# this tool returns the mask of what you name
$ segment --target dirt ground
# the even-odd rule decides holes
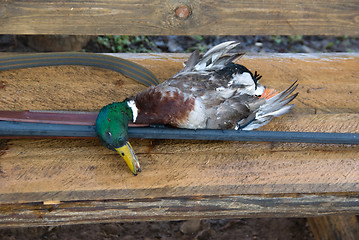
[[[307,222],[306,218],[254,218],[252,219],[236,219],[202,220],[156,222],[113,223],[47,227],[19,228],[0,229],[0,239],[7,240],[20,239],[67,239],[71,240],[82,239],[125,239],[207,239],[274,239],[299,240],[314,239]],[[329,50],[334,51],[357,50],[359,39],[343,39],[342,43],[337,38],[323,39],[319,37],[305,38],[298,40],[283,40],[276,38],[269,40],[262,37],[245,38],[241,39],[245,46],[250,46],[247,51],[262,52],[274,48],[281,52],[291,47],[296,51],[305,52],[324,51]],[[39,50],[39,46],[45,47],[45,42],[49,42],[50,46],[55,42],[44,39],[41,37],[29,40],[28,38],[5,35],[0,36],[0,51],[22,51],[26,52],[41,51],[49,51],[45,48]],[[183,37],[171,38],[160,37],[153,40],[159,47],[165,51],[184,51],[185,47],[179,46],[178,42],[190,42],[188,39],[184,41]],[[94,46],[94,39],[88,39],[86,38],[66,47],[72,49],[76,48],[97,49],[104,52],[107,50],[100,46]],[[191,40],[194,45],[198,44],[198,39]],[[62,42],[58,45],[62,46],[69,43]],[[212,42],[223,41],[216,38]],[[212,39],[207,37],[204,41],[209,41]],[[52,47],[58,51],[62,50],[54,47]],[[337,45],[330,44],[334,41]],[[211,45],[205,42],[202,44]],[[36,42],[40,45],[36,46]]]
[[[74,240],[81,239],[85,239],[89,240],[96,239],[120,239],[124,240],[141,239],[204,239],[224,239],[228,240],[235,239],[248,240],[253,239],[282,240],[309,240],[314,239],[313,235],[308,227],[306,219],[300,218],[269,218],[255,219],[235,219],[229,220],[225,219],[217,220],[199,220],[156,222],[113,223],[65,226],[25,228],[0,229],[0,239],[5,240],[12,240],[17,239],[21,240],[40,239],[47,239],[51,240],[62,239]]]

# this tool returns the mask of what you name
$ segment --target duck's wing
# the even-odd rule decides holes
[[[263,97],[235,92],[234,94],[218,104],[214,104],[211,106],[207,106],[207,116],[209,117],[207,123],[207,128],[218,129],[235,129],[252,130],[260,127],[266,124],[275,117],[278,117],[289,112],[294,106],[294,104],[287,105],[297,96],[298,93],[292,94],[298,85],[295,82],[287,89],[279,93],[270,95]]]
[[[270,95],[269,97],[265,98],[261,98],[248,104],[251,114],[246,118],[239,120],[237,128],[245,130],[252,130],[260,127],[265,125],[275,117],[278,117],[287,113],[296,105],[294,104],[288,104],[294,100],[299,93],[292,94],[298,85],[296,80],[292,85],[285,90],[279,93],[274,95]]]
[[[189,59],[185,64],[184,68],[173,76],[173,78],[177,78],[181,76],[193,74],[208,74],[212,72],[223,68],[229,63],[233,61],[243,55],[245,53],[227,53],[238,45],[239,45],[239,42],[233,41],[229,41],[217,45],[212,48],[206,52],[202,57],[198,50],[194,51],[191,55]]]

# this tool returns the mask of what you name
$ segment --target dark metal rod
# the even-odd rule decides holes
[[[95,129],[95,125],[81,125],[59,124],[40,123],[24,122],[4,121],[0,121],[0,138],[13,137],[20,137],[18,138],[25,137],[96,137]]]
[[[256,131],[216,130],[205,129],[199,130],[168,128],[137,127],[130,127],[128,131],[130,138],[163,139],[203,140],[210,140],[249,141],[284,142],[324,143],[329,144],[359,144],[359,134],[349,133],[334,133],[312,132],[298,132],[264,131]],[[0,138],[27,137],[96,137],[95,128],[93,125],[77,125],[59,124],[31,123],[4,121],[0,121]]]
[[[162,129],[150,128],[129,128],[129,136],[135,138],[144,138],[167,139],[176,139],[199,140],[213,140],[244,141],[255,141],[278,142],[293,142],[316,143],[346,144],[359,144],[359,134],[345,133],[334,133],[312,132],[295,132],[273,131],[252,131],[238,130],[240,131],[232,130],[218,130],[206,129],[198,130],[182,129],[166,128]]]

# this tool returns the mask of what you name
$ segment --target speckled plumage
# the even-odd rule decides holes
[[[220,44],[214,47],[201,57],[196,50],[191,56],[183,69],[168,80],[156,86],[151,87],[133,97],[138,109],[138,116],[135,123],[166,124],[182,128],[199,129],[203,128],[218,129],[240,129],[251,130],[266,124],[273,118],[287,113],[295,105],[286,105],[295,98],[297,94],[291,95],[296,87],[295,83],[283,92],[265,97],[260,97],[266,90],[258,81],[261,77],[256,71],[254,75],[245,66],[231,62],[243,54],[226,54],[239,44],[231,41]]]

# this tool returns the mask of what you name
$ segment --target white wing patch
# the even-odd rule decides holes
[[[240,95],[241,94],[255,95],[256,87],[251,75],[247,72],[243,72],[245,73],[237,74],[233,74],[232,78],[228,83],[228,87],[230,87],[235,88],[237,84]]]
[[[232,78],[228,83],[228,87],[229,87],[234,84],[235,85],[239,85],[254,86],[255,88],[255,85],[251,75],[247,72],[243,72],[245,73],[237,74],[233,74]]]
[[[257,88],[254,93],[256,96],[260,96],[264,93],[265,89],[266,88],[262,85],[258,83],[257,86]]]

